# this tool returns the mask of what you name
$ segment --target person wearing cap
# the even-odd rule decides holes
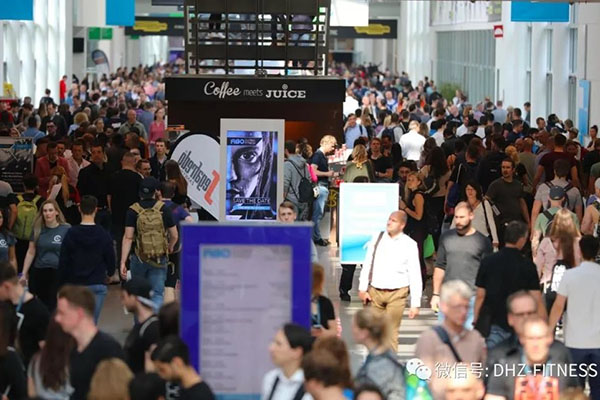
[[[95,197],[87,195],[81,199],[79,208],[81,215],[81,224],[71,228],[64,237],[59,259],[58,274],[59,285],[70,284],[86,286],[94,293],[95,301],[94,322],[97,324],[107,292],[107,279],[114,274],[116,262],[112,238],[107,231],[95,223],[95,219],[98,202]]]
[[[564,188],[567,197],[563,206],[574,212],[577,216],[578,220],[581,221],[583,216],[583,205],[581,193],[576,187],[567,180],[570,169],[569,161],[562,159],[558,159],[553,163],[554,173],[553,179],[538,186],[535,194],[535,198],[532,210],[532,222],[535,223],[537,217],[543,210],[547,210],[550,206],[549,201],[549,191],[551,187],[556,186]]]
[[[600,233],[600,178],[597,178],[594,183],[594,199],[590,202],[585,211],[584,217],[582,221],[581,230],[582,234],[587,235],[592,235],[598,237]]]
[[[125,231],[122,244],[122,251],[120,263],[120,270],[121,276],[124,280],[127,275],[127,269],[126,262],[129,256],[131,276],[139,276],[146,279],[150,282],[153,292],[152,299],[157,309],[162,305],[164,296],[164,290],[167,271],[168,254],[173,252],[178,239],[178,235],[177,228],[173,220],[172,212],[165,207],[164,203],[160,202],[159,208],[162,218],[163,227],[168,237],[167,253],[154,259],[149,259],[143,254],[141,254],[139,243],[136,247],[134,253],[129,254],[135,237],[143,232],[137,232],[137,222],[140,215],[136,210],[138,207],[144,210],[152,209],[157,203],[156,197],[159,187],[159,183],[154,177],[149,177],[142,180],[140,187],[140,201],[132,205],[127,211],[125,221]]]
[[[137,321],[125,340],[124,348],[127,364],[135,375],[145,371],[145,365],[148,353],[152,345],[157,343],[159,339],[159,325],[158,318],[154,311],[154,304],[151,299],[152,291],[151,285],[146,279],[139,277],[132,277],[132,279],[123,283],[121,294],[121,302],[124,308],[135,315]]]
[[[552,186],[548,193],[549,203],[549,208],[538,215],[533,226],[533,230],[531,238],[532,246],[532,253],[535,257],[541,239],[545,237],[556,213],[564,206],[566,195],[565,189],[559,186]],[[576,215],[571,211],[569,211],[577,228],[579,229],[579,221]]]

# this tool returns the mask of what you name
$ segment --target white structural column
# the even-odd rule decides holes
[[[547,50],[545,45],[547,38],[546,23],[534,23],[532,26],[532,44],[531,79],[531,97],[530,101],[532,106],[531,111],[533,118],[540,116],[547,116],[546,103],[546,94]],[[525,100],[523,96],[522,99],[514,98],[514,102],[508,104],[520,104]]]
[[[552,96],[552,112],[558,115],[564,120],[568,117],[568,106],[569,96],[568,97],[569,84],[569,28],[567,23],[556,23],[552,25],[553,32],[552,68],[553,75]]]
[[[600,36],[600,4],[587,3],[589,4],[579,4],[579,10],[578,23],[579,27],[578,68],[577,75],[579,79],[585,79],[590,81],[591,90],[590,103],[590,126],[596,124],[600,124],[600,52],[597,47],[598,39]],[[581,106],[579,95],[578,97],[578,107]]]

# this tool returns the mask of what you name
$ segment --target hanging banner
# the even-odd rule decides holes
[[[23,179],[26,174],[33,173],[33,166],[34,156],[32,138],[22,138],[0,137],[0,180],[4,181],[10,184],[14,192],[24,192]]]
[[[184,177],[188,183],[188,195],[193,203],[201,207],[210,213],[215,219],[219,219],[221,208],[220,194],[221,174],[219,173],[220,163],[220,152],[218,140],[208,135],[200,133],[188,133],[181,137],[176,143],[170,153],[170,159],[177,161]]]
[[[106,25],[127,26],[133,26],[135,22],[135,0],[106,0]]]
[[[511,22],[569,22],[569,12],[570,10],[568,2],[543,2],[524,0],[512,1],[511,4]]]
[[[125,34],[130,36],[132,35],[145,36],[149,35],[156,36],[176,36],[183,37],[185,30],[185,22],[184,18],[172,17],[140,17],[136,17],[134,26],[125,28]]]
[[[220,220],[276,220],[278,204],[283,201],[283,148],[285,124],[285,120],[231,119],[221,119],[221,174],[226,177],[226,184],[221,186],[221,199],[225,199],[225,206],[222,210]]]
[[[93,50],[91,54],[92,59],[96,67],[96,71],[99,76],[105,74],[108,76],[110,73],[110,68],[108,58],[103,50]]]
[[[344,27],[330,27],[330,35],[332,38],[345,39],[356,39],[360,38],[375,39],[397,39],[398,37],[397,20],[369,20],[368,26]]]
[[[588,80],[579,80],[578,99],[577,104],[579,105],[578,112],[578,127],[580,134],[580,136],[583,135],[589,136],[589,132],[590,96],[590,88],[591,82]]]
[[[189,347],[191,362],[210,385],[217,399],[259,400],[262,392],[261,382],[264,375],[275,367],[269,357],[269,345],[276,333],[287,323],[292,321],[305,327],[310,328],[311,280],[310,245],[312,227],[311,223],[278,224],[203,223],[182,225],[182,246],[181,335]]]
[[[385,230],[388,218],[392,212],[398,210],[399,198],[399,185],[394,183],[342,183],[340,187],[339,206],[339,224],[340,260],[341,264],[360,264],[364,262],[369,241],[380,232]]]

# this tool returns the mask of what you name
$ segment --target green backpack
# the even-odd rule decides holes
[[[159,258],[166,256],[168,253],[168,244],[166,232],[163,222],[161,208],[165,205],[158,200],[152,208],[144,209],[138,202],[130,207],[137,213],[136,232],[136,253],[142,261],[158,267],[164,267],[157,263]]]
[[[13,233],[17,239],[30,241],[30,240],[33,229],[34,222],[38,212],[37,203],[41,197],[37,194],[32,201],[25,201],[22,195],[17,196],[19,202],[17,205],[17,217],[13,229]]]

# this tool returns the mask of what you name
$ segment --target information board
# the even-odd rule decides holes
[[[399,200],[399,185],[395,183],[343,183],[340,185],[339,214],[340,262],[344,264],[356,264],[363,263],[366,255],[367,245],[373,236],[386,229],[387,220],[392,212],[398,210]]]
[[[306,327],[310,327],[311,270],[310,257],[310,241],[312,228],[310,223],[301,223],[291,225],[228,222],[218,223],[184,224],[182,228],[183,251],[182,256],[182,294],[181,335],[190,348],[191,361],[221,400],[237,399],[259,400],[263,375],[274,367],[270,359],[268,348],[276,332],[287,322],[293,321]]]

